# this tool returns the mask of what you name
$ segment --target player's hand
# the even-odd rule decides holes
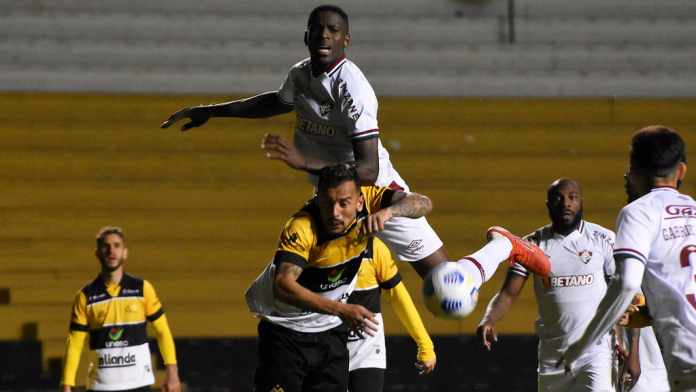
[[[489,351],[491,351],[493,343],[498,341],[498,337],[497,336],[497,332],[493,323],[486,323],[479,325],[476,332],[481,341],[482,345]]]
[[[630,391],[635,385],[640,377],[641,373],[640,361],[638,355],[632,355],[631,353],[627,353],[625,359],[621,368],[620,376],[619,380],[623,391]]]
[[[265,152],[267,158],[275,160],[280,160],[284,162],[291,168],[299,170],[305,170],[307,165],[305,157],[297,150],[293,143],[279,135],[271,134],[265,134],[261,143],[261,147]]]
[[[373,336],[378,330],[378,322],[374,314],[361,305],[345,304],[342,303],[339,311],[339,315],[348,325],[352,329],[364,332],[370,336]]]
[[[436,358],[431,359],[433,360],[424,361],[418,360],[415,364],[415,365],[419,372],[419,375],[426,375],[431,373],[434,369],[436,365]]]
[[[387,221],[392,218],[392,214],[390,208],[383,208],[368,216],[364,225],[364,229],[367,235],[373,235],[380,232],[384,230],[384,226]]]
[[[178,374],[178,370],[177,365],[166,365],[166,373],[165,378],[162,385],[162,392],[181,392],[181,387],[180,380]]]
[[[205,107],[199,106],[195,107],[190,107],[182,109],[176,112],[160,125],[161,128],[165,129],[184,118],[190,118],[189,122],[184,124],[181,128],[182,133],[194,127],[198,127],[206,123],[209,119],[210,115]]]
[[[61,392],[72,392],[72,387],[68,385],[63,385],[61,389]]]

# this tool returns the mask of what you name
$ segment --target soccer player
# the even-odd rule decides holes
[[[151,321],[166,368],[166,376],[162,387],[163,391],[177,392],[181,390],[177,366],[174,342],[161,304],[151,283],[124,273],[124,263],[128,255],[123,230],[117,227],[104,227],[97,233],[95,254],[101,265],[101,273],[78,292],[73,305],[62,378],[63,392],[70,392],[74,386],[81,353],[85,343],[89,337],[89,348],[96,356],[96,361],[91,366],[88,385],[89,391],[117,391],[140,392],[151,391],[150,386],[155,382],[147,336],[146,323]]]
[[[624,179],[629,204],[622,209],[617,220],[617,238],[614,252],[617,268],[617,279],[611,284],[594,317],[580,339],[570,346],[564,356],[566,367],[573,368],[581,355],[599,337],[605,334],[620,317],[635,295],[642,287],[653,322],[653,327],[660,344],[672,391],[696,391],[696,274],[694,270],[696,263],[696,202],[689,196],[677,191],[687,171],[685,142],[677,132],[663,126],[649,126],[638,131],[632,136],[629,167]]]
[[[388,188],[360,187],[357,171],[354,165],[340,164],[323,168],[319,175],[317,195],[289,220],[284,228],[273,260],[247,291],[246,297],[250,310],[262,317],[258,326],[259,342],[259,361],[255,376],[255,390],[262,391],[276,390],[288,392],[303,391],[328,391],[345,392],[348,387],[348,327],[362,330],[369,334],[376,332],[378,321],[373,313],[361,305],[346,303],[355,285],[362,264],[391,257],[389,250],[377,239],[370,235],[382,229],[384,223],[394,217],[417,218],[429,213],[432,207],[429,198],[414,193],[394,192]]]
[[[638,352],[638,356],[640,363],[640,375],[637,381],[633,381],[633,375],[622,371],[619,366],[619,377],[617,385],[629,386],[633,384],[631,388],[621,388],[620,391],[643,392],[669,392],[670,390],[667,374],[659,345],[652,326],[634,329],[639,333]],[[634,341],[632,347],[628,342],[630,338],[627,332],[627,328],[617,327],[618,337],[617,342],[619,346],[620,359],[623,361],[629,356],[631,347],[636,348]]]
[[[371,336],[358,329],[350,329],[348,339],[349,361],[349,392],[379,392],[383,390],[386,365],[386,351],[384,329],[381,313],[381,291],[383,290],[400,320],[418,346],[416,365],[421,374],[428,374],[435,368],[436,358],[433,343],[403,282],[396,265],[388,250],[380,240],[374,239],[374,247],[382,247],[382,252],[373,254],[372,258],[362,263],[359,270],[355,289],[348,299],[348,303],[361,304],[375,315],[378,331]]]
[[[593,317],[596,308],[606,291],[608,278],[614,274],[613,246],[614,232],[583,219],[583,199],[580,184],[572,179],[563,178],[553,181],[548,189],[546,204],[551,223],[536,230],[525,238],[535,243],[549,256],[551,263],[551,274],[549,278],[535,277],[534,286],[539,315],[535,328],[539,337],[538,391],[580,391],[607,392],[612,391],[612,343],[608,331],[596,338],[578,360],[576,371],[572,373],[564,373],[563,367],[557,367],[561,350],[578,337]],[[484,346],[489,350],[497,339],[495,325],[509,310],[512,303],[519,295],[529,275],[528,271],[521,265],[516,264],[510,268],[502,289],[491,300],[477,330]]]
[[[217,104],[184,108],[171,115],[161,126],[166,128],[182,119],[191,119],[181,127],[182,131],[203,125],[212,117],[262,118],[295,111],[297,117],[293,143],[277,135],[266,135],[261,144],[269,158],[282,160],[292,168],[309,172],[314,183],[318,170],[328,165],[351,161],[356,161],[360,182],[409,192],[408,186],[391,164],[389,154],[380,141],[377,117],[378,101],[370,84],[359,68],[346,57],[345,50],[351,42],[348,14],[340,8],[332,5],[321,5],[309,14],[304,40],[309,50],[309,57],[293,66],[279,90],[266,92],[249,98]],[[422,277],[434,266],[448,259],[442,242],[425,218],[411,219],[396,217],[386,222],[384,229],[378,234],[399,260],[411,262],[412,266]],[[493,234],[501,252],[507,254],[525,245],[517,245],[519,238]],[[529,258],[530,268],[536,272],[544,270],[543,253]],[[478,261],[486,271],[494,271],[498,264],[486,265],[486,257]]]

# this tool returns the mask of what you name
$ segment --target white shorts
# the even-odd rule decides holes
[[[397,260],[401,261],[412,262],[420,260],[430,255],[443,246],[443,243],[424,217],[416,219],[399,217],[391,219],[385,223],[385,229],[378,236],[390,249]],[[386,170],[390,173],[379,179],[376,185],[409,192],[410,190],[407,184],[393,168],[390,164],[380,164],[380,171]]]
[[[641,374],[637,382],[630,391],[633,392],[670,392],[670,387],[666,371],[664,368],[660,369],[642,369]]]
[[[538,392],[614,392],[615,390],[612,384],[612,361],[611,357],[598,356],[595,360],[568,373],[544,374],[538,376]]]
[[[364,368],[375,368],[386,369],[386,347],[382,315],[376,312],[375,317],[379,323],[378,331],[372,337],[364,333],[359,336],[351,330],[349,334],[347,346],[349,353],[349,371]]]

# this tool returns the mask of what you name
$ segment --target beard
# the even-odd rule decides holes
[[[569,222],[565,220],[560,217],[556,219],[553,219],[553,225],[562,231],[569,231],[578,227],[580,223],[583,218],[583,209],[581,208],[575,215],[571,221]]]
[[[107,262],[101,261],[101,265],[103,270],[105,271],[112,272],[118,269],[123,265],[124,259],[125,258],[120,258],[116,264],[114,265],[109,265]]]

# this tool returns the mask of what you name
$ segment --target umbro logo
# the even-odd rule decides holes
[[[327,101],[320,104],[320,114],[321,116],[325,116],[329,114],[332,110],[333,109],[333,105],[331,101]]]

